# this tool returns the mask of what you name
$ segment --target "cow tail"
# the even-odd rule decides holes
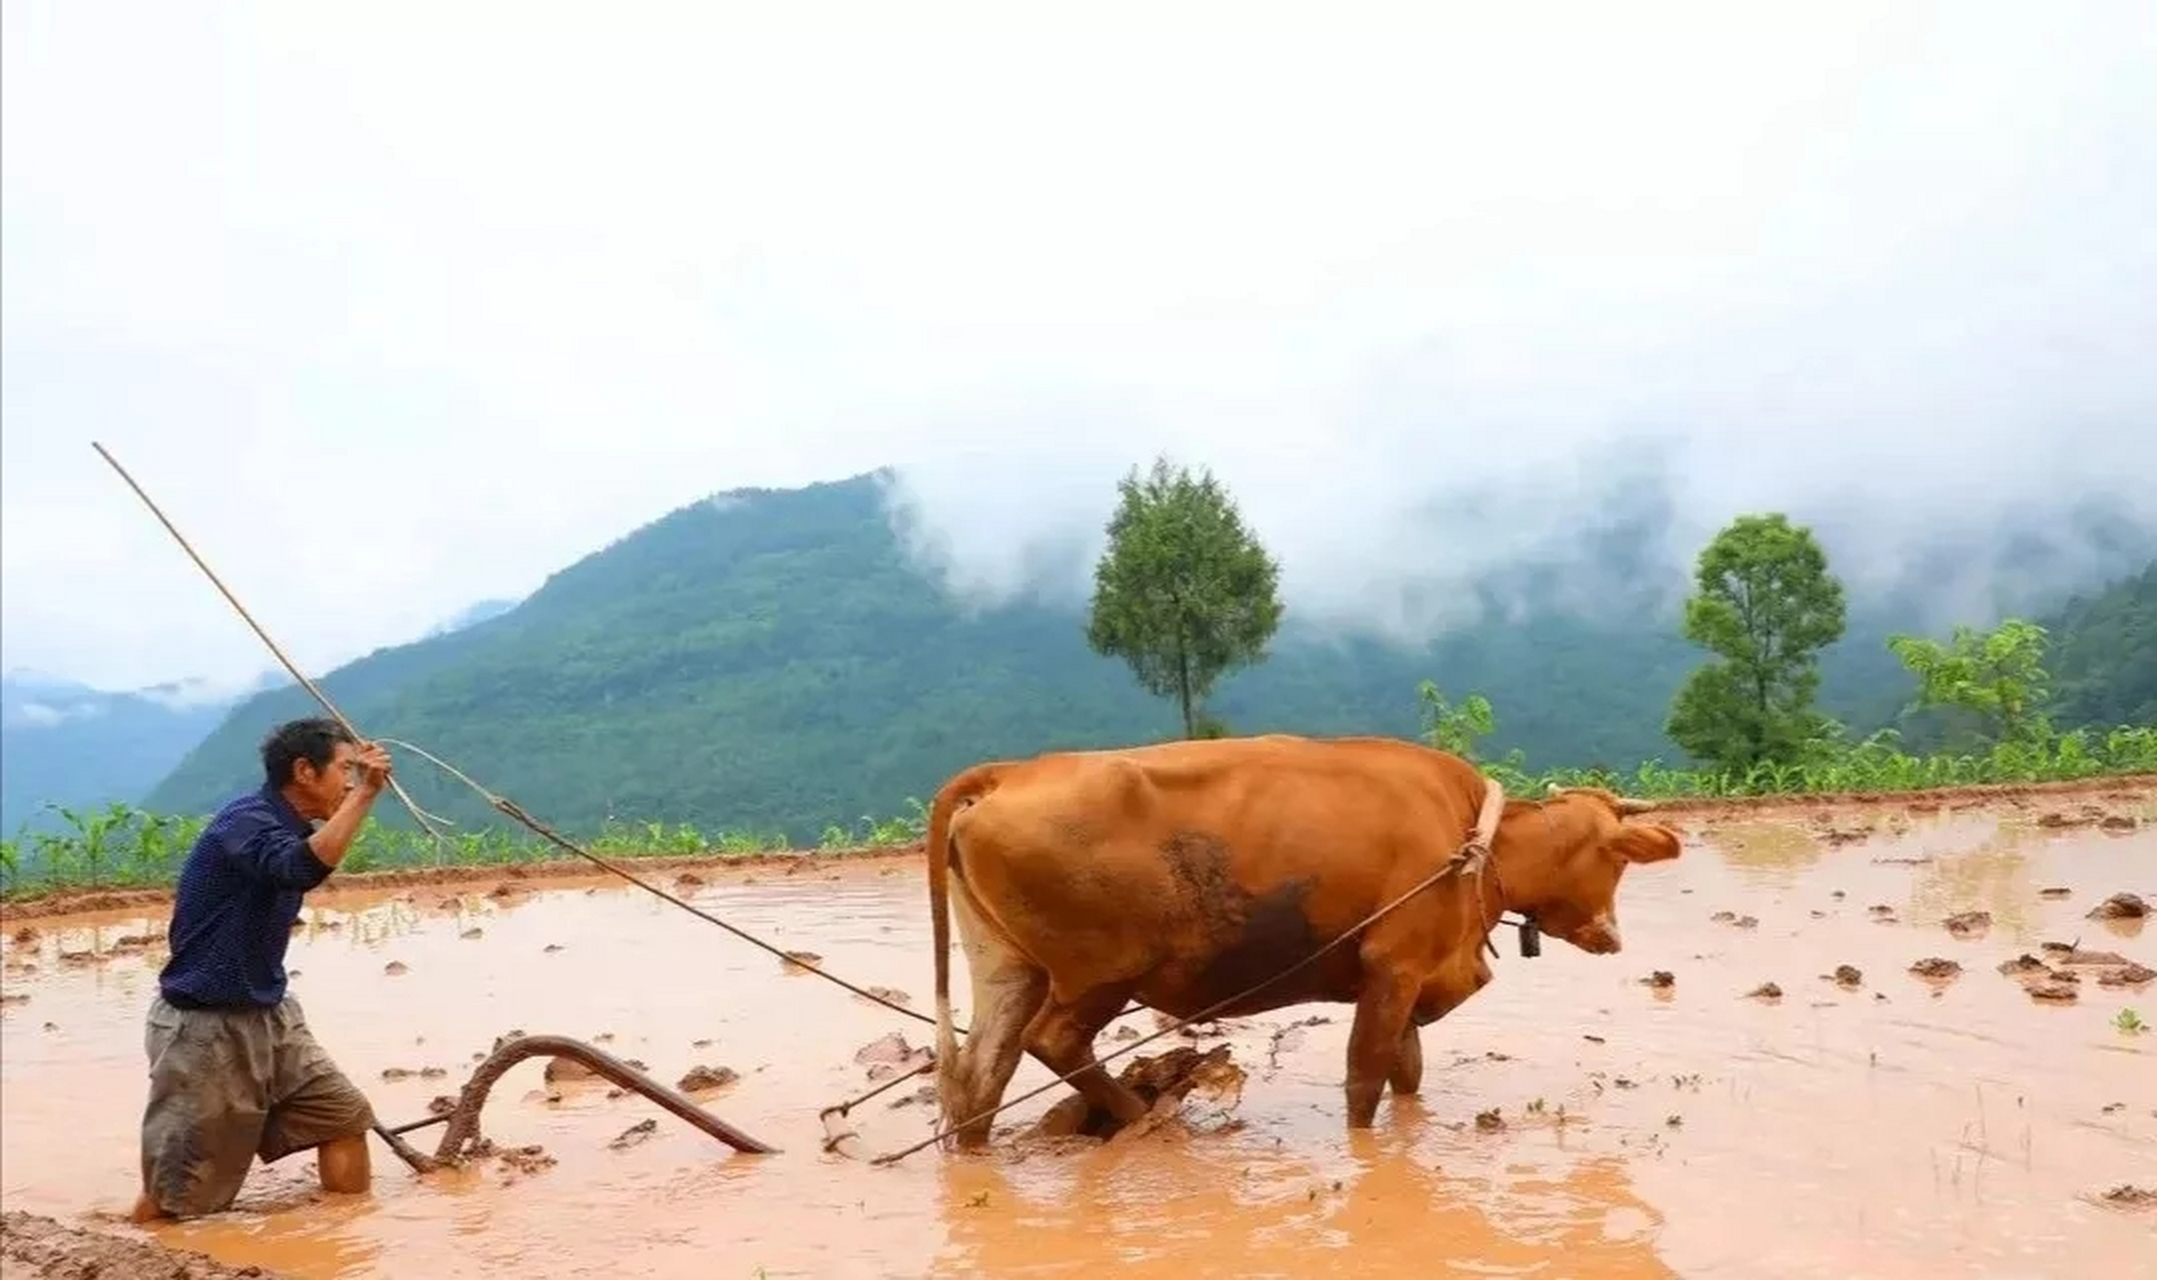
[[[931,911],[937,1060],[940,1075],[952,1069],[956,1062],[957,1042],[952,1014],[949,986],[950,963],[949,874],[953,852],[950,834],[951,820],[960,808],[993,790],[998,770],[993,765],[976,765],[948,781],[937,793],[929,811],[926,832],[927,875]]]

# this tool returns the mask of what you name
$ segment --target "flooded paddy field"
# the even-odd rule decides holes
[[[377,1142],[374,1195],[323,1200],[308,1155],[255,1171],[233,1213],[142,1232],[115,1223],[135,1194],[144,1012],[163,956],[164,906],[142,897],[93,913],[11,913],[0,968],[0,1196],[6,1208],[292,1277],[871,1276],[1258,1276],[1841,1277],[2157,1277],[2157,1205],[2126,1187],[2157,1191],[2157,1032],[2157,932],[2146,918],[2090,918],[2114,894],[2157,903],[2157,784],[2000,798],[1698,810],[1672,819],[1688,836],[1683,858],[1629,871],[1619,897],[1625,952],[1596,958],[1553,941],[1525,960],[1502,928],[1494,983],[1425,1035],[1423,1094],[1385,1100],[1372,1131],[1346,1132],[1340,1090],[1349,1007],[1310,1005],[1221,1026],[1195,1044],[1227,1044],[1246,1075],[1239,1096],[1189,1098],[1173,1124],[1108,1145],[1032,1143],[1010,1133],[985,1157],[925,1150],[883,1169],[824,1152],[818,1109],[870,1088],[870,1045],[896,1032],[917,1047],[932,1029],[802,972],[640,890],[600,876],[344,888],[315,895],[289,953],[293,987],[319,1037],[392,1124],[421,1117],[509,1030],[591,1039],[670,1085],[697,1066],[737,1073],[698,1101],[781,1151],[740,1156],[644,1100],[595,1080],[546,1080],[542,1058],[515,1067],[495,1088],[482,1128],[502,1148],[540,1146],[540,1159],[488,1159],[418,1180]],[[929,920],[918,855],[700,870],[680,889],[702,908],[855,982],[899,989],[930,1014]],[[913,1145],[935,1120],[913,1081],[864,1106],[854,1122],[872,1152]],[[1143,1010],[1102,1035],[1104,1054],[1156,1026]],[[1020,1128],[1068,1092],[1060,1086],[1001,1117]],[[0,1276],[55,1274],[11,1246]],[[1009,1097],[1051,1078],[1028,1059]],[[966,1019],[964,962],[954,961],[955,996]]]

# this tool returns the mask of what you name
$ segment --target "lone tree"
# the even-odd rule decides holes
[[[1278,566],[1244,524],[1232,499],[1208,470],[1197,475],[1158,456],[1143,478],[1136,467],[1119,483],[1120,502],[1107,527],[1109,546],[1097,565],[1087,638],[1095,652],[1124,658],[1146,691],[1179,700],[1186,737],[1199,736],[1199,707],[1223,673],[1262,660],[1284,610],[1278,599]]]
[[[1956,710],[1982,723],[1982,732],[1994,743],[2038,744],[2050,737],[2051,725],[2046,710],[2050,698],[2049,677],[2042,664],[2049,636],[2043,626],[2018,618],[2008,618],[1990,632],[1963,626],[1956,627],[1948,644],[1909,635],[1895,635],[1887,642],[1890,649],[1919,682],[1914,708]]]
[[[1694,671],[1676,695],[1665,731],[1691,755],[1725,769],[1745,770],[1762,763],[1788,763],[1826,729],[1826,720],[1812,706],[1818,683],[1817,653],[1842,635],[1845,625],[1845,596],[1810,528],[1793,524],[1781,513],[1740,516],[1723,529],[1700,554],[1696,570],[1697,593],[1686,602],[1684,635],[1719,658]]]

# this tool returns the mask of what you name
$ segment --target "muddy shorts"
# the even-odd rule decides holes
[[[368,1132],[375,1120],[368,1099],[348,1080],[312,1036],[298,1001],[289,996],[272,1009],[192,1010],[178,1008],[158,996],[146,1017],[145,1044],[151,1084],[140,1137],[143,1185],[161,1209],[177,1217],[220,1212],[234,1201],[256,1156],[266,1164],[332,1140]]]

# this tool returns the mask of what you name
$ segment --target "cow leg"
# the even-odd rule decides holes
[[[1396,1095],[1410,1095],[1418,1091],[1423,1070],[1423,1062],[1420,1029],[1442,1019],[1491,981],[1492,971],[1484,956],[1478,952],[1469,984],[1465,986],[1441,983],[1426,987],[1419,996],[1410,1021],[1404,1028],[1395,1063],[1390,1076],[1390,1083]]]
[[[984,928],[962,896],[954,895],[952,905],[967,957],[973,992],[969,1029],[954,1062],[939,1069],[938,1097],[944,1126],[956,1126],[951,1135],[962,1150],[985,1146],[995,1117],[983,1114],[999,1105],[1022,1054],[1022,1037],[1046,995],[1048,977]]]
[[[1424,1065],[1419,1027],[1412,1019],[1403,1029],[1389,1080],[1396,1095],[1414,1095],[1419,1091]]]
[[[1352,1128],[1368,1128],[1373,1124],[1378,1102],[1397,1061],[1405,1032],[1413,1029],[1410,1017],[1415,1003],[1416,989],[1406,981],[1380,972],[1368,981],[1359,1002],[1349,1038],[1345,1087],[1348,1125]]]
[[[1151,1108],[1142,1098],[1109,1075],[1096,1056],[1092,1044],[1101,1031],[1121,1013],[1131,989],[1127,984],[1094,989],[1068,1005],[1057,1000],[1052,993],[1025,1031],[1026,1049],[1059,1077],[1069,1077],[1068,1082],[1087,1102],[1091,1110],[1108,1114],[1119,1128],[1143,1117]]]

